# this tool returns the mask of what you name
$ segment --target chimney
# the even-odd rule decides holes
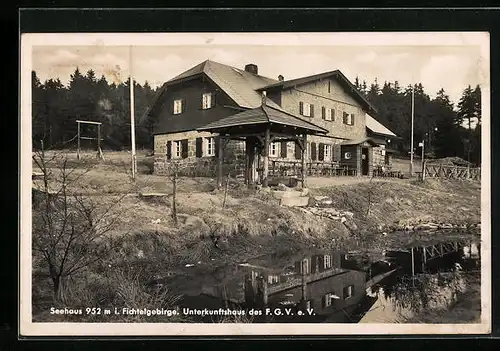
[[[282,82],[284,81],[284,79],[283,75],[279,75],[278,78],[279,81]]]
[[[266,105],[267,95],[266,91],[262,91],[261,104],[262,106]]]
[[[258,74],[258,66],[254,64],[249,64],[245,65],[245,71],[253,74],[256,75]]]

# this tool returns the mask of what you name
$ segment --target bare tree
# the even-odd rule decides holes
[[[164,164],[172,184],[172,203],[171,207],[172,209],[171,216],[176,226],[178,224],[177,207],[177,187],[179,179],[180,174],[188,168],[189,166],[181,163],[181,161],[171,160],[165,160]]]
[[[68,159],[60,154],[55,154],[47,160],[44,149],[39,152],[35,152],[32,158],[41,173],[41,188],[35,193],[36,197],[33,206],[33,214],[32,241],[34,253],[45,263],[52,281],[54,297],[56,301],[64,301],[64,290],[65,281],[85,268],[107,256],[108,251],[113,250],[116,242],[108,235],[115,226],[118,214],[113,215],[111,210],[119,203],[123,195],[106,208],[99,210],[97,205],[88,198],[70,192],[67,187],[88,172],[89,168],[84,169],[78,174],[74,174],[77,168],[69,169],[68,164]],[[58,174],[53,176],[54,168]]]
[[[372,175],[369,181],[367,196],[367,204],[366,217],[368,217],[369,216],[372,204],[372,199],[375,187],[376,186],[380,186],[380,184],[377,184],[379,185],[373,183],[374,175],[372,171]]]
[[[234,174],[235,179],[237,176],[237,165],[235,162],[234,167],[234,168],[229,170],[227,174],[224,190],[224,196],[222,206],[222,208],[225,208],[227,199],[228,189],[229,191],[229,186],[231,179],[232,176],[231,173],[235,173]]]

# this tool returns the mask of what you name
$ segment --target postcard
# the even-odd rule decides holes
[[[20,335],[29,336],[363,335],[484,334],[491,332],[490,121],[490,79],[489,34],[481,32],[397,32],[331,33],[26,33],[21,35],[21,124]]]

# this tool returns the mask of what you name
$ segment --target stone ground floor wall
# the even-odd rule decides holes
[[[217,161],[218,159],[217,154],[218,134],[200,133],[196,131],[190,131],[181,133],[155,135],[154,139],[155,151],[154,174],[159,175],[165,175],[169,173],[169,165],[175,162],[179,164],[179,175],[189,176],[212,177],[216,177]],[[235,176],[243,176],[245,165],[245,149],[244,142],[230,140],[227,145],[224,152],[223,167],[223,173]],[[167,159],[167,143],[181,140],[186,140],[187,152],[184,157],[178,158],[172,157]],[[196,155],[196,138],[214,138],[215,143],[214,147],[215,155],[207,155],[206,148],[204,145],[202,155]]]
[[[216,134],[189,131],[187,132],[157,135],[154,136],[155,156],[154,173],[158,175],[168,175],[168,165],[177,161],[180,165],[180,174],[188,176],[198,176],[215,177],[217,168],[217,155],[209,156],[204,153],[200,156],[196,154],[196,138],[217,138]],[[343,139],[320,136],[308,136],[307,143],[306,160],[315,167],[321,167],[332,162],[338,162],[342,165],[342,149],[340,145]],[[244,177],[245,161],[245,142],[230,140],[224,150],[223,169],[224,174],[230,174],[237,177]],[[277,141],[275,148],[275,156],[270,155],[270,169],[273,164],[279,165],[301,163],[300,153],[296,151],[296,142],[281,142]],[[167,159],[167,143],[186,139],[187,151],[185,158]],[[361,150],[355,149],[354,159],[359,160]],[[262,167],[262,157],[257,164],[257,169]],[[327,154],[324,153],[325,148],[329,148]],[[286,153],[281,150],[286,146]],[[370,158],[372,158],[372,152],[370,152]],[[214,152],[217,153],[217,147]],[[320,155],[323,150],[323,156]],[[352,166],[360,168],[353,164]]]

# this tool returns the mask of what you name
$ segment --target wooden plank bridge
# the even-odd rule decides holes
[[[460,239],[450,242],[427,243],[420,245],[402,249],[393,249],[387,250],[390,256],[395,258],[400,254],[406,255],[410,256],[412,273],[414,276],[417,266],[420,266],[420,271],[424,272],[427,263],[437,258],[441,258],[447,255],[458,252],[464,248],[472,244],[471,240]]]

